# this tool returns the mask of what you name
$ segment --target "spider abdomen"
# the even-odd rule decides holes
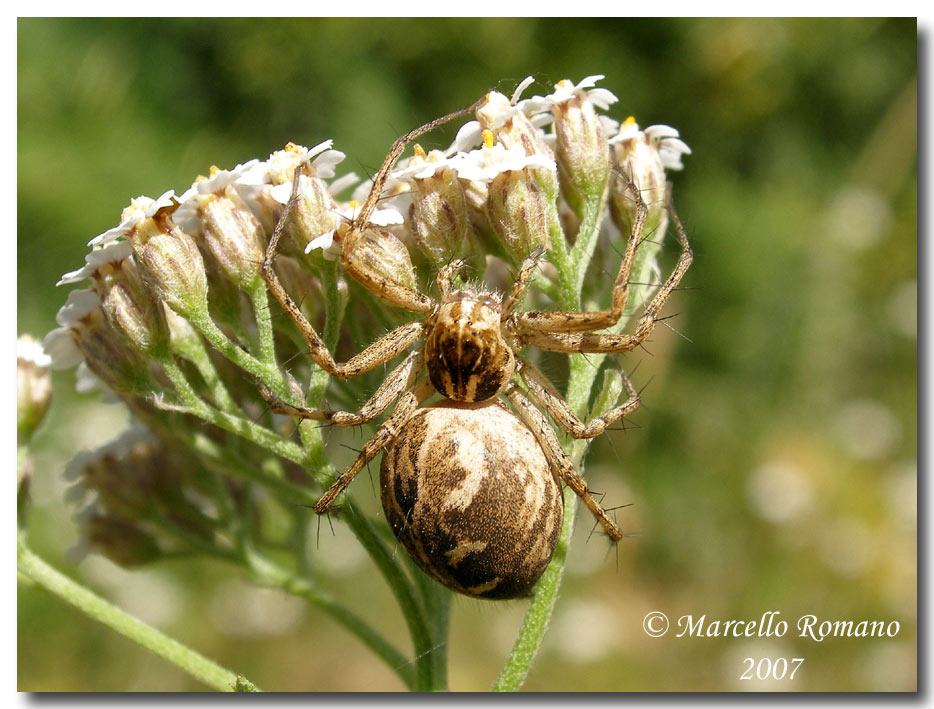
[[[449,402],[418,410],[383,452],[381,471],[381,494],[384,511],[393,531],[410,556],[427,574],[454,591],[477,598],[502,599],[527,596],[554,554],[563,518],[563,493],[532,433],[498,401],[474,405]]]
[[[485,401],[496,396],[512,378],[515,368],[514,354],[502,335],[499,308],[488,298],[460,293],[456,299],[441,306],[434,326],[426,340],[425,353],[429,377],[438,392],[452,400],[470,402]]]

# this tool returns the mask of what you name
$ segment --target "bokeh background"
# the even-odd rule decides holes
[[[18,330],[43,336],[66,295],[53,286],[59,276],[83,263],[87,239],[114,225],[131,196],[183,190],[212,164],[225,167],[266,155],[289,140],[311,146],[330,136],[349,157],[342,169],[372,172],[396,135],[497,88],[508,94],[529,73],[542,94],[557,80],[601,73],[620,100],[610,115],[676,126],[694,151],[674,181],[678,208],[692,238],[696,263],[667,309],[673,329],[659,328],[649,348],[621,359],[646,389],[635,427],[598,438],[586,470],[592,486],[631,506],[617,513],[624,530],[639,533],[609,553],[603,540],[586,541],[591,522],[582,513],[554,623],[526,686],[530,690],[913,690],[916,685],[917,204],[916,117],[917,26],[914,20],[644,20],[586,19],[352,20],[29,20],[18,22]],[[35,507],[30,522],[30,542],[42,555],[138,615],[271,690],[397,690],[401,683],[373,655],[324,615],[280,594],[252,588],[235,572],[212,563],[173,561],[131,573],[93,556],[76,568],[62,560],[77,534],[63,500],[62,467],[75,451],[112,439],[127,423],[121,409],[73,392],[73,373],[55,374],[55,403],[36,441]],[[19,585],[18,651],[19,690],[200,690],[190,678],[38,590]],[[774,610],[793,627],[798,617],[899,621],[898,637],[800,639],[793,628],[781,639],[649,638],[641,620],[651,610],[711,619],[753,619]],[[450,645],[450,681],[454,690],[485,690],[497,675],[525,610],[524,602],[487,602],[456,599]],[[315,561],[331,570],[332,589],[384,630],[406,636],[392,599],[349,533],[323,534]],[[744,657],[805,657],[794,682],[740,682]]]

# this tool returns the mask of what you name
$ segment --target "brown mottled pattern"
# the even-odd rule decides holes
[[[450,399],[469,402],[484,401],[496,396],[511,378],[515,367],[514,357],[501,332],[499,309],[482,300],[464,297],[445,304],[439,309],[437,324],[426,340],[425,352],[429,376],[436,389]]]
[[[543,452],[528,429],[498,401],[475,404],[445,402],[418,411],[384,452],[381,467],[382,502],[389,523],[404,548],[424,571],[450,589],[477,598],[501,599],[527,596],[549,562],[557,544],[563,515],[563,501],[560,485],[553,476]]]

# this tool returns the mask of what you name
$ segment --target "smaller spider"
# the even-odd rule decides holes
[[[562,353],[625,352],[638,346],[652,333],[658,314],[692,262],[687,237],[669,201],[668,207],[682,251],[675,268],[645,308],[632,334],[596,334],[620,321],[629,297],[629,281],[648,211],[634,183],[627,185],[638,210],[613,287],[610,308],[591,312],[517,311],[543,250],[537,249],[525,259],[508,294],[467,287],[455,288],[451,280],[466,265],[459,260],[440,268],[436,281],[441,298],[435,299],[393,280],[374,267],[371,257],[391,235],[368,223],[394,164],[409,141],[447,121],[475,110],[480,103],[430,122],[395,140],[360,212],[342,239],[341,264],[345,273],[387,303],[421,315],[420,320],[398,327],[346,362],[336,362],[322,340],[279,281],[273,266],[279,241],[298,194],[300,166],[294,174],[291,197],[270,240],[262,270],[271,292],[300,330],[313,360],[333,377],[345,379],[361,375],[412,349],[357,412],[321,410],[286,404],[263,392],[273,411],[346,427],[369,423],[398,403],[358,456],[314,505],[315,513],[324,514],[365,465],[382,452],[381,495],[384,509],[395,533],[414,560],[432,577],[458,592],[481,598],[509,598],[527,595],[549,561],[557,543],[563,511],[560,479],[582,499],[614,543],[622,538],[622,532],[595,499],[563,450],[543,410],[565,431],[575,438],[594,438],[639,406],[639,396],[625,375],[626,400],[584,424],[539,369],[517,353],[528,346]],[[435,391],[445,398],[432,406],[421,406]],[[513,382],[517,373],[526,389]],[[500,398],[511,403],[514,415]]]

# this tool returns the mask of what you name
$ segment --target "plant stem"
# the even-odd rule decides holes
[[[158,655],[207,685],[219,691],[238,691],[250,687],[249,691],[260,691],[256,687],[231,672],[138,619],[130,615],[53,568],[28,548],[22,540],[17,540],[17,570],[51,593],[93,618]]]
[[[415,652],[416,676],[416,691],[439,691],[447,688],[439,685],[431,653],[435,645],[425,612],[415,594],[411,583],[375,531],[367,518],[363,516],[352,502],[346,500],[344,504],[347,513],[343,518],[374,561],[389,585],[402,611],[409,629]]]
[[[381,658],[398,674],[407,687],[414,689],[416,684],[415,669],[407,657],[378,633],[364,620],[338,603],[334,598],[308,581],[288,572],[254,550],[247,552],[247,561],[252,572],[259,582],[276,587],[305,600],[325,612],[341,624]]]
[[[273,324],[269,306],[267,290],[264,282],[261,278],[257,277],[254,282],[248,285],[247,294],[251,302],[257,327],[259,350],[258,355],[261,362],[269,368],[278,372],[276,361]]]
[[[175,362],[170,358],[161,362],[164,370],[174,385],[177,394],[185,406],[182,410],[267,449],[279,456],[297,463],[302,463],[306,457],[300,446],[275,434],[247,419],[218,410],[210,406],[197,396],[184,374]]]
[[[273,391],[276,397],[284,401],[290,402],[293,398],[292,394],[285,385],[284,380],[275,363],[269,364],[261,362],[231,341],[217,326],[206,312],[198,317],[191,316],[190,324],[224,356],[240,368],[260,380]]]

